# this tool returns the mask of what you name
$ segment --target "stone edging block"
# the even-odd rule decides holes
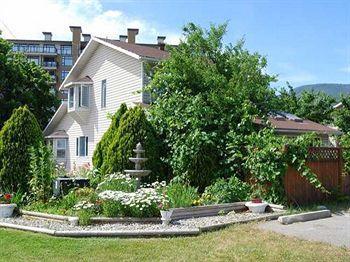
[[[319,211],[309,212],[291,215],[281,216],[278,219],[278,221],[282,224],[286,225],[291,224],[297,222],[303,222],[307,221],[314,220],[331,217],[331,213],[330,210],[323,210]]]

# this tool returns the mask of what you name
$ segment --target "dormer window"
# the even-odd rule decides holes
[[[72,85],[69,89],[68,96],[69,105],[69,109],[87,108],[89,107],[90,87],[92,85],[80,84],[74,84],[76,85]]]

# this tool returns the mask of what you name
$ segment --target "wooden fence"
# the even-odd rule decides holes
[[[350,175],[344,176],[343,173],[343,164],[342,149],[333,147],[314,147],[309,149],[309,154],[307,164],[316,175],[324,187],[329,191],[337,191],[345,194],[350,195]],[[284,181],[285,189],[288,201],[295,204],[308,204],[322,201],[330,198],[330,194],[325,194],[315,188],[304,178],[300,176],[296,170],[289,166]]]

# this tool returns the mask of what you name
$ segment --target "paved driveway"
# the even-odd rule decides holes
[[[258,225],[261,230],[262,229],[272,231],[286,235],[290,236],[294,236],[303,239],[307,240],[323,242],[332,244],[338,246],[350,248],[350,213],[336,213],[331,215],[333,217],[328,218],[305,222],[296,223],[289,225],[284,225],[280,224],[277,220],[269,221]]]

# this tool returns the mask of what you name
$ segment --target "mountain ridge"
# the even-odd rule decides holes
[[[327,83],[326,83],[318,83],[320,84],[315,84],[303,85],[295,88],[296,93],[299,94],[303,91],[306,90],[311,91],[311,90],[323,92],[338,99],[339,98],[341,94],[348,95],[350,94],[350,84]]]

